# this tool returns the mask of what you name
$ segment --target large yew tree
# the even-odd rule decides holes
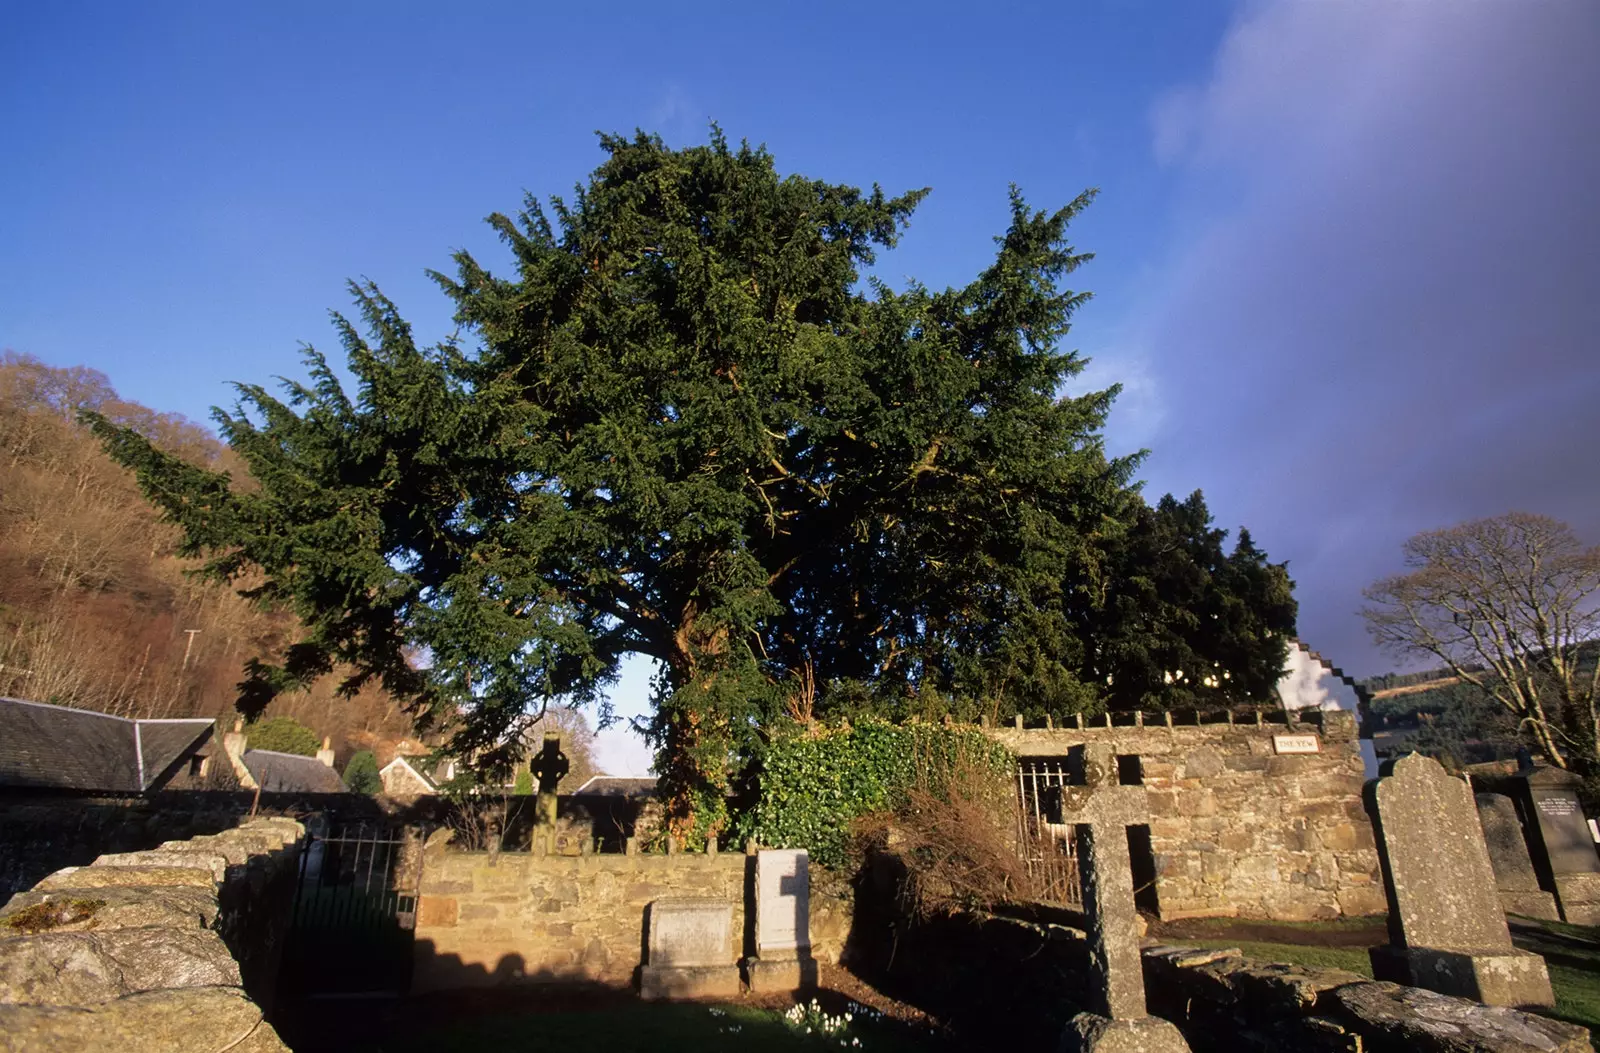
[[[306,630],[282,666],[253,663],[241,693],[247,711],[338,666],[352,669],[351,690],[374,678],[453,731],[454,748],[491,765],[513,761],[522,724],[545,703],[594,701],[629,652],[659,660],[654,732],[674,830],[685,836],[719,828],[730,779],[765,727],[817,684],[849,682],[879,693],[941,692],[950,697],[1026,697],[1047,710],[1082,706],[1089,695],[1063,593],[1093,579],[1102,540],[1139,500],[1127,487],[1135,461],[1106,457],[1099,434],[1116,390],[1061,396],[1083,361],[1060,347],[1073,312],[1088,296],[1062,284],[1086,257],[1067,244],[1067,227],[1090,193],[1055,211],[1033,211],[1016,192],[993,261],[964,288],[889,287],[861,273],[897,237],[926,191],[896,196],[779,173],[767,152],[723,140],[677,151],[643,135],[601,140],[608,157],[574,199],[489,218],[515,257],[510,273],[494,273],[464,252],[437,282],[453,300],[464,339],[419,348],[396,307],[370,285],[352,286],[364,326],[335,317],[355,386],[348,392],[320,353],[308,349],[309,378],[278,397],[253,384],[217,423],[254,476],[250,486],[163,454],[134,432],[98,422],[101,434],[216,574],[300,615]]]

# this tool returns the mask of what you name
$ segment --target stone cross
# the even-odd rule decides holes
[[[545,732],[542,751],[538,753],[530,764],[530,772],[537,781],[537,789],[540,794],[556,794],[558,782],[567,775],[570,769],[569,760],[561,750],[561,738],[559,732]]]
[[[570,768],[569,760],[561,750],[560,732],[545,732],[542,751],[530,762],[530,772],[537,781],[538,795],[535,804],[535,829],[553,832],[557,822],[558,802],[557,787],[561,779],[566,776]]]
[[[1075,783],[1062,788],[1055,825],[1069,827],[1075,839],[1083,902],[1089,933],[1091,968],[1100,993],[1098,1012],[1081,1013],[1070,1022],[1062,1047],[1069,1050],[1120,1049],[1127,1040],[1139,1041],[1141,1050],[1187,1052],[1188,1046],[1174,1025],[1147,1014],[1127,827],[1149,821],[1145,787],[1118,785],[1116,758],[1109,744],[1091,743],[1076,748],[1069,758],[1069,772]]]
[[[1390,946],[1371,949],[1372,964],[1378,979],[1401,982],[1494,1005],[1549,1005],[1554,1003],[1545,964],[1539,956],[1513,948],[1472,791],[1464,780],[1448,774],[1437,761],[1414,753],[1393,763],[1391,773],[1369,785],[1379,835],[1378,842],[1389,904]]]

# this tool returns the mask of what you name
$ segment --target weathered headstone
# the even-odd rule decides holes
[[[757,853],[755,870],[756,938],[756,955],[745,962],[751,992],[790,991],[816,986],[817,964],[811,953],[809,930],[809,859],[806,850],[762,850]]]
[[[535,812],[535,839],[543,835],[552,847],[558,815],[558,784],[568,773],[570,766],[568,759],[561,749],[561,738],[559,732],[546,732],[541,752],[530,762],[530,772],[536,782],[537,792]]]
[[[1538,877],[1530,858],[1519,817],[1512,799],[1501,794],[1479,793],[1475,797],[1479,820],[1496,881],[1501,906],[1506,913],[1548,920],[1559,920],[1554,896],[1539,887]]]
[[[1600,925],[1600,862],[1577,796],[1581,779],[1573,773],[1556,768],[1529,764],[1517,773],[1516,779],[1522,784],[1525,804],[1530,810],[1529,835],[1530,849],[1535,867],[1544,871],[1552,883],[1563,920],[1573,924]]]
[[[647,960],[641,969],[640,992],[644,999],[702,998],[736,996],[740,991],[740,977],[732,946],[732,907],[723,899],[660,899],[650,904],[647,939]]]
[[[1373,783],[1372,797],[1389,908],[1390,946],[1372,949],[1372,963],[1376,977],[1496,1005],[1552,1005],[1553,999],[1544,959],[1513,947],[1471,791],[1464,780],[1451,776],[1433,759],[1414,753],[1393,763],[1392,772]]]
[[[1100,1002],[1091,1011],[1080,1013],[1069,1022],[1062,1043],[1063,1053],[1137,1050],[1141,1053],[1188,1053],[1188,1044],[1174,1025],[1147,1012],[1127,827],[1149,821],[1144,787],[1118,785],[1116,757],[1108,745],[1095,743],[1076,747],[1068,760],[1074,785],[1063,787],[1054,818],[1056,824],[1070,826],[1076,842],[1083,903],[1089,931],[1091,970]]]

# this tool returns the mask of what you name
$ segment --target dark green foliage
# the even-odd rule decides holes
[[[289,717],[276,717],[262,720],[246,726],[247,748],[308,756],[316,756],[321,746],[322,739],[315,731]]]
[[[306,630],[281,664],[251,663],[239,703],[248,712],[342,664],[350,692],[375,678],[428,722],[448,723],[452,750],[499,779],[518,761],[531,708],[597,701],[625,653],[644,653],[660,662],[653,730],[673,832],[692,843],[727,822],[722,803],[804,681],[818,710],[911,714],[1025,706],[1063,714],[1097,705],[1080,624],[1104,599],[1102,564],[1136,502],[1128,486],[1138,458],[1107,459],[1099,433],[1117,389],[1064,398],[1058,392],[1085,364],[1060,344],[1086,294],[1062,285],[1086,258],[1067,243],[1067,225],[1093,195],[1041,213],[1016,194],[992,263],[963,288],[893,290],[859,273],[895,241],[925,191],[898,196],[779,174],[770,155],[714,135],[708,145],[670,151],[656,137],[602,138],[607,159],[573,200],[489,218],[515,259],[510,274],[495,274],[461,252],[454,277],[436,276],[472,343],[419,349],[395,306],[369,285],[352,287],[366,330],[335,317],[357,391],[347,394],[320,353],[307,350],[310,379],[279,398],[252,384],[218,425],[259,484],[250,489],[161,453],[135,433],[96,419],[98,432],[221,579],[259,572],[251,596],[295,611]],[[407,658],[421,647],[432,657],[426,669]]]
[[[1202,495],[1198,490],[1183,503],[1167,495],[1153,508],[1137,503],[1127,530],[1107,540],[1101,595],[1077,606],[1079,638],[1084,642],[1086,670],[1113,708],[1171,708],[1245,701],[1272,703],[1294,631],[1297,607],[1285,564],[1272,564],[1243,529],[1231,555],[1224,552],[1225,531],[1214,529]]]
[[[361,750],[354,754],[348,763],[344,773],[344,781],[347,789],[354,793],[375,794],[382,792],[382,782],[375,756],[370,750]]]
[[[526,767],[520,767],[517,772],[514,782],[512,794],[522,796],[529,796],[535,792],[533,777],[531,771]]]
[[[988,768],[994,775],[1010,780],[1016,765],[1011,753],[974,728],[915,723],[897,725],[871,719],[845,728],[819,729],[822,733],[786,735],[771,743],[763,755],[759,800],[741,820],[741,833],[771,847],[805,848],[820,865],[838,868],[849,862],[853,823],[859,816],[897,808],[913,786],[939,787],[958,763]]]

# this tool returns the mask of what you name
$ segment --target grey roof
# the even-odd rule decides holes
[[[242,756],[245,766],[264,792],[315,793],[345,793],[346,788],[339,774],[331,767],[314,757],[248,748]]]
[[[631,798],[652,796],[656,793],[658,781],[655,777],[639,778],[608,776],[594,776],[572,792],[576,794],[627,797]]]
[[[158,785],[178,761],[212,735],[211,719],[134,720],[91,711],[9,698],[0,698],[0,786],[46,787],[138,793]]]

